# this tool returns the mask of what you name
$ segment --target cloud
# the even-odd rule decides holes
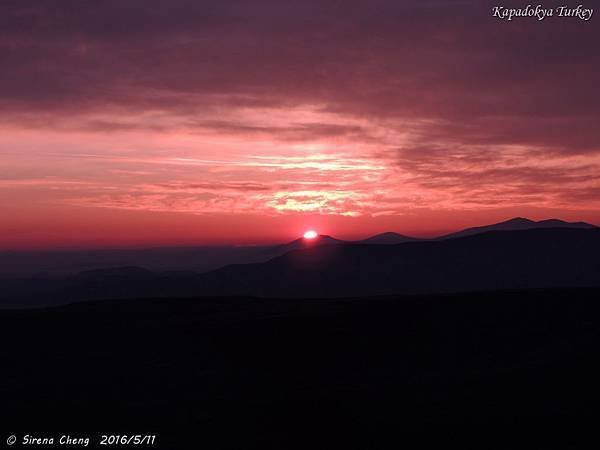
[[[271,190],[271,187],[258,183],[250,183],[244,182],[238,183],[234,182],[226,183],[214,182],[216,183],[173,183],[144,186],[141,188],[146,191],[153,190],[167,192],[192,192],[215,191],[241,191],[239,192],[267,191]]]
[[[250,5],[239,1],[210,2],[177,1],[169,5],[154,1],[101,2],[94,5],[72,2],[4,2],[0,30],[0,58],[3,68],[0,85],[4,111],[16,113],[16,120],[39,126],[66,116],[95,130],[166,127],[210,128],[232,133],[278,133],[266,127],[220,120],[224,110],[240,108],[285,108],[310,104],[343,116],[387,120],[392,128],[395,121],[421,119],[420,131],[425,134],[438,132],[471,142],[559,146],[562,151],[598,150],[598,128],[593,126],[600,112],[600,97],[593,74],[600,68],[600,58],[595,48],[600,32],[593,24],[556,20],[541,24],[525,22],[508,24],[491,18],[487,2],[351,1],[336,5],[313,1],[298,3],[259,1]],[[355,128],[325,123],[299,125],[278,131],[292,139],[362,132]],[[92,119],[98,112],[118,117],[140,116],[140,123],[108,122]],[[142,115],[155,111],[170,117],[171,124],[143,124]]]
[[[540,205],[600,210],[595,196],[600,185],[600,95],[596,76],[600,69],[600,30],[592,21],[560,20],[503,22],[491,17],[491,1],[462,1],[392,0],[325,2],[318,0],[283,2],[274,0],[205,2],[145,0],[90,2],[51,0],[0,3],[0,110],[3,132],[70,133],[81,156],[75,163],[76,151],[37,168],[31,179],[79,168],[81,180],[116,185],[122,191],[111,196],[92,187],[81,186],[79,197],[64,197],[72,204],[122,208],[213,213],[220,210],[274,212],[298,211],[383,217],[425,207],[436,209],[485,208]],[[12,142],[0,143],[0,150],[14,152]]]

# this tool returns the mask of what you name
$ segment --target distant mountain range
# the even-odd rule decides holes
[[[283,254],[289,251],[304,248],[310,248],[316,246],[342,244],[366,244],[389,245],[397,244],[407,242],[420,240],[421,239],[406,236],[393,232],[387,232],[378,234],[362,240],[354,241],[347,241],[334,238],[328,235],[318,235],[315,239],[309,240],[302,238],[297,239],[289,243],[278,246],[268,247],[275,253]]]
[[[600,229],[578,229],[558,228],[509,231],[492,231],[466,237],[433,241],[419,241],[393,245],[377,245],[353,244],[321,246],[310,249],[292,251],[265,263],[246,265],[233,265],[199,276],[199,288],[213,295],[234,295],[328,297],[346,296],[453,292],[498,289],[512,289],[565,286],[600,286]]]
[[[320,237],[326,245],[321,245],[318,241],[290,243],[286,252],[265,262],[249,264],[235,264],[202,274],[189,271],[154,272],[137,267],[129,267],[88,271],[65,277],[26,277],[5,279],[0,297],[0,306],[11,307],[66,303],[74,301],[96,299],[188,296],[202,296],[319,297],[368,296],[398,294],[423,294],[505,289],[600,286],[600,228],[579,227],[561,227],[555,228],[534,228],[522,230],[493,230],[462,237],[407,242],[391,245],[342,242],[326,236]]]
[[[346,243],[346,241],[340,240],[327,235],[319,235],[315,238],[311,239],[300,238],[285,244],[267,247],[267,251],[275,255],[280,255],[288,252],[288,251],[306,248],[311,248],[316,246],[341,244]]]
[[[526,218],[517,217],[506,221],[490,225],[470,228],[436,238],[438,239],[446,239],[469,236],[491,231],[511,231],[535,229],[556,228],[592,229],[597,227],[591,224],[583,222],[568,222],[557,219],[550,219],[538,221],[534,221]]]
[[[363,240],[353,242],[355,243],[362,244],[392,245],[407,242],[416,241],[420,239],[399,234],[394,232],[386,232],[379,234],[375,235]]]
[[[430,238],[416,238],[393,232],[385,232],[358,241],[345,241],[326,235],[319,235],[316,239],[310,240],[300,238],[285,244],[256,246],[226,246],[118,249],[44,251],[10,251],[0,252],[0,277],[15,275],[63,275],[74,274],[85,270],[104,269],[120,266],[137,266],[156,271],[183,271],[206,272],[232,264],[246,264],[264,262],[293,250],[324,245],[350,244],[391,245],[419,241],[443,240],[475,235],[491,231],[513,231],[533,229],[554,228],[594,229],[599,227],[585,222],[568,222],[557,219],[535,221],[525,218],[519,217],[489,225],[469,228],[442,236]]]
[[[523,218],[515,218],[504,222],[480,227],[470,228],[443,236],[427,239],[412,237],[392,232],[381,233],[362,240],[352,241],[345,241],[326,235],[321,235],[312,240],[301,238],[284,244],[255,246],[218,246],[166,248],[86,250],[80,251],[40,251],[0,252],[0,278],[19,276],[59,276],[70,275],[87,270],[104,269],[120,266],[135,266],[154,271],[182,271],[207,272],[233,264],[247,264],[264,262],[293,250],[324,245],[354,244],[371,245],[395,245],[409,242],[448,239],[501,230],[521,230],[543,228],[568,228],[591,229],[596,226],[582,222],[568,222],[552,219],[537,222]]]

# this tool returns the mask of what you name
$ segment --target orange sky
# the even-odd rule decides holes
[[[452,176],[432,179],[430,187],[423,175],[379,155],[384,144],[337,137],[295,142],[281,141],[276,134],[262,136],[246,135],[173,133],[90,132],[23,130],[13,128],[4,130],[1,143],[4,154],[0,194],[6,215],[0,225],[0,245],[5,248],[92,247],[274,242],[291,240],[310,227],[342,238],[362,237],[387,230],[422,236],[445,232],[472,225],[502,220],[519,215],[535,218],[560,217],[564,219],[598,221],[597,205],[588,201],[573,205],[565,193],[565,189],[576,189],[588,181],[577,180],[543,192],[533,192],[482,180],[454,185]],[[550,168],[582,163],[580,158],[561,158],[544,160]],[[511,167],[526,167],[532,162],[515,148]],[[455,170],[460,171],[468,164],[457,157]]]
[[[513,25],[491,21],[484,9],[469,8],[470,19],[451,12],[432,16],[420,2],[385,2],[365,16],[366,3],[336,11],[315,2],[311,7],[264,1],[251,11],[234,1],[208,18],[190,4],[180,10],[139,10],[124,5],[116,9],[101,5],[64,11],[34,1],[31,8],[7,8],[0,40],[0,56],[6,63],[0,76],[0,157],[0,249],[260,243],[291,240],[309,228],[344,239],[388,231],[427,236],[522,215],[536,220],[551,217],[600,223],[600,155],[596,77],[599,58],[595,49],[597,30],[581,24]],[[518,43],[520,54],[509,50]]]

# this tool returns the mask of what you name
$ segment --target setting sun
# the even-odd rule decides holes
[[[305,232],[303,236],[306,239],[315,239],[318,235],[316,231],[313,230],[309,230]]]

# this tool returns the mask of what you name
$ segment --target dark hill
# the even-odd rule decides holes
[[[290,251],[265,263],[232,265],[204,274],[189,272],[153,272],[132,268],[88,272],[71,277],[4,280],[0,303],[5,307],[32,306],[42,304],[58,304],[90,299],[213,295],[218,296],[243,295],[270,297],[329,297],[440,293],[504,289],[541,288],[568,286],[600,286],[600,229],[549,228],[518,231],[496,231],[460,238],[437,241],[419,241],[393,245],[346,244],[318,245]]]
[[[343,245],[318,247],[313,249],[293,251],[262,264],[230,266],[201,276],[199,288],[210,294],[235,294],[269,296],[333,296],[423,293],[561,286],[600,286],[600,229],[536,229],[516,232],[491,232],[463,238],[442,241],[414,242],[388,246],[374,245]]]
[[[447,239],[460,237],[464,237],[491,231],[517,231],[534,229],[555,228],[593,229],[598,227],[591,224],[583,222],[568,222],[557,219],[549,219],[538,221],[537,222],[526,218],[518,217],[502,222],[484,226],[468,228],[457,232],[442,236],[436,239]]]
[[[312,248],[318,246],[325,245],[329,245],[344,244],[345,241],[340,240],[328,235],[318,235],[316,238],[312,239],[299,238],[286,244],[274,246],[270,247],[270,251],[279,255],[286,253],[292,250],[302,249],[307,248]]]
[[[386,232],[379,234],[375,235],[363,240],[352,242],[358,244],[367,244],[390,245],[397,244],[401,243],[414,241],[418,240],[418,239],[393,232]]]

